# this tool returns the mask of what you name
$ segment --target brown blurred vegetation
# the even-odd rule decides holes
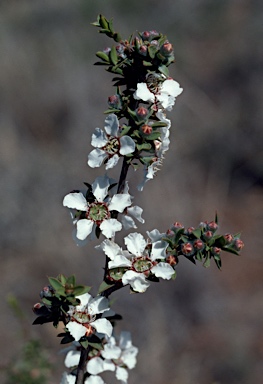
[[[260,384],[263,376],[263,259],[262,255],[263,201],[263,115],[262,111],[263,85],[263,3],[259,0],[167,0],[160,1],[82,0],[71,1],[2,0],[0,4],[0,131],[1,181],[0,195],[1,207],[1,288],[3,300],[1,314],[1,368],[18,357],[21,345],[20,326],[4,300],[10,292],[17,297],[28,319],[27,337],[40,337],[44,346],[58,365],[52,383],[58,383],[63,369],[63,357],[57,356],[60,341],[51,325],[30,327],[34,318],[30,308],[38,300],[38,293],[47,282],[46,276],[76,273],[78,282],[94,286],[94,295],[103,275],[101,255],[93,250],[93,245],[77,249],[71,237],[72,226],[67,212],[62,206],[62,198],[68,191],[81,187],[83,181],[92,182],[103,170],[90,170],[86,164],[87,155],[91,149],[90,136],[96,126],[102,127],[108,96],[114,93],[111,84],[111,76],[100,67],[93,66],[96,51],[112,43],[89,24],[101,13],[114,18],[116,28],[125,38],[137,30],[156,29],[168,35],[175,48],[176,64],[171,69],[171,75],[183,86],[184,91],[170,117],[172,121],[172,142],[162,170],[139,196],[135,185],[141,177],[140,172],[131,175],[131,192],[135,197],[135,202],[143,207],[146,224],[140,231],[157,229],[164,231],[175,221],[181,221],[187,226],[194,226],[204,220],[212,220],[217,209],[221,233],[242,231],[245,248],[240,258],[227,254],[223,255],[223,269],[220,273],[214,265],[208,270],[182,260],[179,265],[177,281],[155,284],[143,295],[129,295],[128,288],[115,294],[115,308],[124,318],[119,328],[132,331],[134,344],[140,348],[139,364],[131,373],[129,383],[164,384]]]

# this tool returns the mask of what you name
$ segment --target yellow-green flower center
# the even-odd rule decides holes
[[[111,156],[112,156],[119,152],[120,146],[120,144],[118,138],[111,136],[110,136],[107,143],[102,149],[106,152]]]
[[[110,214],[108,209],[105,203],[93,203],[89,205],[89,207],[88,211],[86,215],[86,218],[93,221],[94,222],[98,225],[102,223],[102,222],[110,217]]]

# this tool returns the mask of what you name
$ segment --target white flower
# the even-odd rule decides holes
[[[166,256],[166,248],[168,247],[168,243],[162,239],[163,234],[161,234],[156,229],[148,233],[149,236],[152,241],[151,243],[147,242],[140,233],[132,233],[125,237],[124,241],[127,247],[128,251],[123,251],[117,244],[112,241],[104,241],[100,247],[111,260],[108,262],[109,269],[122,268],[127,268],[122,277],[123,286],[129,284],[135,292],[145,292],[151,283],[147,278],[151,274],[156,276],[156,277],[169,280],[174,274],[174,269],[169,264],[164,261]]]
[[[71,209],[77,210],[78,214],[74,217],[78,218],[73,221],[76,226],[77,231],[76,234],[77,239],[81,240],[85,240],[86,238],[91,236],[94,229],[94,224],[98,226],[105,237],[110,238],[114,237],[115,233],[122,229],[122,224],[116,219],[111,217],[111,211],[116,211],[121,213],[132,204],[130,193],[116,194],[111,198],[108,198],[108,190],[110,186],[110,180],[106,175],[102,177],[97,177],[92,185],[92,193],[94,197],[94,201],[88,202],[85,197],[81,192],[74,192],[70,193],[64,197],[63,205]],[[136,216],[132,208],[128,212]]]
[[[82,295],[77,297],[80,301],[80,304],[76,306],[70,306],[68,313],[70,315],[71,319],[66,327],[69,332],[74,338],[77,342],[84,336],[89,336],[97,331],[97,332],[110,337],[112,333],[112,326],[110,322],[105,318],[97,318],[97,314],[106,314],[110,310],[109,305],[108,299],[102,296],[98,296],[93,299],[90,294],[86,293]],[[69,361],[72,361],[74,355],[70,354]],[[77,355],[75,355],[75,359],[77,360]],[[72,362],[68,362],[69,365]]]
[[[61,378],[60,384],[75,384],[76,380],[76,376],[69,374],[66,372],[64,372],[62,376],[62,380]]]
[[[137,83],[137,89],[133,95],[134,99],[152,103],[159,104],[161,108],[165,109],[169,111],[171,110],[175,102],[176,97],[180,95],[183,90],[180,86],[178,82],[177,82],[172,79],[167,79],[158,86],[153,91],[149,89],[147,83]]]
[[[89,376],[89,377],[85,379],[84,384],[105,384],[105,383],[101,377],[96,375],[93,375]]]
[[[117,164],[120,157],[129,154],[133,153],[135,150],[135,143],[132,138],[126,135],[120,137],[120,133],[121,133],[117,116],[114,114],[109,114],[105,120],[105,133],[101,128],[96,128],[91,141],[92,146],[96,147],[88,156],[88,165],[93,168],[100,167],[103,161],[107,159],[106,170],[113,168]]]
[[[116,341],[114,337],[106,338],[107,342],[104,346],[104,348],[101,352],[101,357],[95,357],[90,359],[87,364],[87,371],[91,374],[96,375],[105,371],[115,371],[116,378],[124,383],[127,383],[128,375],[127,369],[131,369],[135,367],[136,363],[136,357],[139,349],[132,345],[131,337],[129,332],[121,332],[119,340],[119,345],[116,345]]]

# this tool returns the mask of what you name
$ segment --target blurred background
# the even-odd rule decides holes
[[[262,254],[263,202],[263,108],[263,3],[259,0],[166,0],[159,1],[83,0],[35,0],[0,0],[0,152],[1,162],[0,196],[1,206],[1,314],[0,319],[2,352],[0,358],[1,383],[6,383],[5,370],[19,361],[22,347],[29,338],[38,338],[54,365],[48,380],[50,384],[59,383],[64,367],[56,331],[51,325],[31,326],[34,317],[31,308],[39,299],[39,292],[47,283],[47,276],[76,274],[78,282],[92,286],[94,295],[103,275],[103,256],[90,245],[78,248],[71,237],[72,225],[67,209],[62,207],[62,198],[73,189],[82,188],[83,181],[92,182],[103,170],[90,170],[86,164],[87,156],[91,149],[90,138],[95,127],[103,127],[108,96],[114,93],[111,83],[112,76],[101,67],[94,66],[96,52],[113,43],[91,25],[99,12],[114,20],[115,29],[128,39],[132,32],[155,29],[167,35],[175,50],[176,64],[170,67],[170,74],[184,89],[169,117],[172,121],[171,144],[162,169],[152,182],[147,183],[143,193],[138,193],[135,187],[143,174],[130,172],[130,190],[137,204],[144,208],[145,226],[137,226],[143,233],[154,228],[164,231],[175,221],[181,221],[186,227],[198,225],[200,221],[213,220],[216,210],[219,216],[220,232],[241,233],[245,246],[241,258],[230,254],[223,254],[223,269],[220,273],[214,264],[209,270],[181,259],[177,269],[178,277],[174,282],[153,283],[145,294],[130,295],[128,287],[114,294],[114,309],[124,316],[116,331],[129,329],[140,352],[137,366],[130,374],[129,383],[164,384],[262,384],[263,368],[263,258]],[[24,316],[15,316],[6,301],[13,294],[23,310]],[[115,382],[114,376],[109,376],[108,383]]]

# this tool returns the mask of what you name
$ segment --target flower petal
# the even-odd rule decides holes
[[[133,95],[134,99],[138,100],[149,101],[154,102],[155,98],[154,94],[151,92],[149,90],[146,83],[138,83],[137,85],[137,89]]]
[[[116,366],[115,365],[111,360],[105,359],[104,362],[104,370],[107,371],[115,371]]]
[[[123,383],[127,383],[128,377],[128,373],[127,369],[126,369],[122,367],[117,366],[116,371],[116,377],[117,379],[122,381]]]
[[[103,175],[105,176],[100,176],[96,178],[92,185],[92,191],[94,195],[99,202],[101,202],[104,200],[108,193],[108,189],[110,185],[110,179],[107,177],[109,176]]]
[[[72,336],[73,336],[75,340],[79,341],[81,337],[82,337],[86,334],[87,330],[88,329],[84,326],[74,321],[70,321],[67,325],[66,327],[71,335]]]
[[[77,311],[81,312],[85,310],[87,305],[91,301],[92,297],[89,293],[87,293],[83,294],[75,297],[80,300],[80,304],[75,307],[72,307]]]
[[[70,193],[65,196],[63,200],[63,206],[65,206],[72,209],[75,209],[86,212],[88,206],[87,201],[83,194],[80,192],[73,192],[75,193]]]
[[[91,145],[94,147],[100,148],[106,145],[108,141],[108,139],[105,133],[102,129],[98,128],[96,128],[94,133],[92,135]]]
[[[145,221],[141,216],[141,215],[143,211],[143,209],[141,207],[137,206],[133,206],[128,208],[127,207],[127,212],[130,216],[131,215],[139,221],[139,222],[144,223]]]
[[[173,268],[169,264],[164,262],[160,262],[155,266],[151,268],[151,272],[157,277],[168,280],[173,276],[175,272]]]
[[[105,384],[105,383],[101,377],[96,375],[93,375],[89,376],[89,377],[85,379],[84,384]]]
[[[152,244],[151,256],[151,260],[154,260],[153,261],[158,259],[162,259],[166,257],[166,250],[168,246],[168,244],[166,241],[160,240],[153,243]]]
[[[92,150],[88,156],[88,164],[91,168],[95,168],[100,167],[103,162],[107,156],[107,152],[106,154],[105,151],[102,150],[97,148],[97,149]]]
[[[122,229],[122,225],[118,220],[114,219],[109,219],[104,221],[100,224],[100,228],[102,232],[102,233],[105,237],[110,238],[114,237],[116,232],[120,231]]]
[[[104,364],[103,359],[102,359],[99,357],[94,357],[89,360],[87,364],[87,372],[94,375],[101,373],[105,371],[104,366]]]
[[[117,359],[119,358],[121,354],[121,350],[118,346],[108,343],[104,345],[104,350],[101,351],[101,354],[103,358],[108,359]]]
[[[135,150],[135,143],[132,138],[126,135],[125,135],[120,138],[120,151],[119,151],[121,155],[126,155],[134,152]]]
[[[95,298],[91,299],[88,305],[88,310],[89,314],[93,314],[91,315],[102,313],[108,310],[109,310],[109,301],[107,298],[100,296],[96,296]]]
[[[110,211],[115,210],[121,213],[123,212],[125,208],[126,208],[132,204],[131,197],[128,193],[126,194],[115,194],[112,198],[108,207],[108,208]]]
[[[67,368],[70,368],[78,365],[79,364],[80,356],[80,351],[75,351],[75,350],[73,351],[69,351],[66,356],[64,363]]]
[[[119,255],[120,256],[115,256],[114,260],[109,262],[109,269],[111,269],[121,267],[130,267],[132,265],[131,261],[126,258],[125,256]]]
[[[89,235],[92,231],[93,225],[94,224],[91,220],[85,219],[79,219],[77,223],[77,230],[76,237],[81,240],[85,240]]]
[[[141,274],[134,271],[128,270],[130,271],[125,272],[122,278],[122,281],[124,285],[130,284],[130,285],[134,291],[142,293],[146,291],[146,289],[150,286],[150,282],[146,280],[146,278],[144,274]]]
[[[123,226],[125,230],[132,228],[137,228],[137,227],[133,219],[130,217],[124,214],[125,215],[122,215],[121,221]]]
[[[168,79],[164,81],[162,85],[161,92],[164,92],[174,97],[176,97],[180,95],[183,91],[183,88],[181,88],[178,82],[172,79]]]
[[[122,353],[122,354],[121,358],[124,364],[130,369],[134,368],[137,362],[136,355],[137,357],[138,352],[138,348],[133,346],[132,346],[129,348],[125,349]]]
[[[111,114],[107,116],[105,120],[105,125],[104,127],[107,134],[116,137],[118,137],[119,133],[119,124],[117,116],[115,114]]]
[[[122,250],[119,246],[119,245],[112,241],[108,239],[105,239],[100,245],[95,247],[97,249],[101,249],[112,261],[120,252],[121,254]]]
[[[153,229],[155,230],[149,231],[146,232],[148,236],[151,240],[153,242],[160,240],[167,235],[164,233],[160,233],[158,229]]]
[[[112,325],[111,324],[107,319],[101,318],[102,319],[98,319],[92,322],[91,325],[96,329],[98,333],[106,334],[109,337],[111,337],[113,329]]]
[[[119,160],[119,156],[120,155],[116,154],[113,156],[107,161],[105,169],[107,169],[105,170],[111,169],[115,166],[116,166]]]
[[[124,240],[128,250],[133,254],[137,256],[141,256],[142,255],[146,245],[147,244],[143,236],[139,233],[135,233],[132,233],[125,237]]]
[[[66,372],[64,372],[62,378],[60,382],[60,384],[75,384],[76,380],[76,376],[69,374]]]

